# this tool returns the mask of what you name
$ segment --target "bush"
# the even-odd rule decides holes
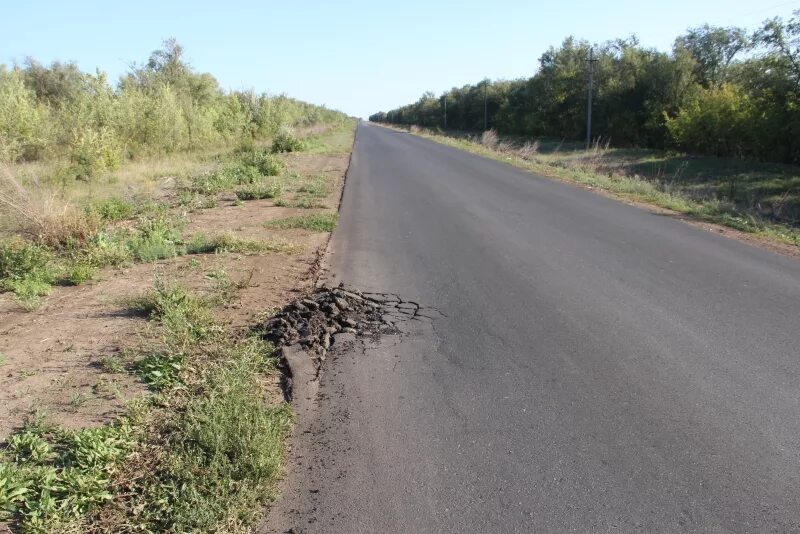
[[[263,151],[251,151],[243,153],[240,160],[246,165],[256,168],[261,175],[268,176],[276,176],[281,174],[285,169],[285,164],[278,158],[273,155]]]
[[[93,202],[87,206],[86,211],[89,213],[96,213],[103,221],[117,221],[131,218],[136,214],[137,210],[136,206],[133,202],[127,201],[117,197],[107,198],[109,199],[98,200]]]
[[[52,260],[52,253],[47,247],[19,240],[7,242],[0,242],[0,280],[5,279],[14,279],[18,280],[28,277],[32,274],[46,270],[49,262]]]
[[[121,149],[113,131],[106,127],[96,129],[77,130],[73,132],[73,137],[70,147],[70,155],[76,175],[79,179],[87,180],[112,170],[118,169],[121,163]]]
[[[271,151],[274,153],[301,151],[305,148],[303,141],[296,137],[291,130],[284,128],[273,138]]]

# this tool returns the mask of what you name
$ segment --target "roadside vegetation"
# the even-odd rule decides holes
[[[614,149],[597,145],[588,151],[577,146],[567,147],[561,141],[523,140],[517,137],[502,137],[492,130],[483,134],[445,133],[439,130],[427,130],[411,127],[412,132],[435,141],[511,164],[536,173],[581,184],[607,192],[619,198],[656,206],[677,212],[695,220],[719,224],[773,241],[800,247],[800,229],[795,225],[777,222],[726,198],[725,189],[731,185],[724,178],[726,169],[740,169],[749,169],[753,176],[769,175],[769,166],[715,158],[697,158],[642,149]],[[680,182],[666,171],[671,166],[676,166],[682,173],[696,176],[698,181],[706,179],[705,185],[695,184],[696,190]],[[634,174],[629,171],[630,167],[636,167],[640,170]]]
[[[476,142],[489,151],[517,154],[526,167],[575,180],[748,232],[766,233],[795,244],[800,215],[800,145],[796,134],[800,129],[800,61],[800,10],[790,20],[770,19],[752,31],[743,28],[702,26],[677,37],[672,50],[668,53],[642,47],[634,36],[594,45],[571,37],[543,54],[534,77],[509,81],[483,81],[437,95],[427,93],[415,103],[371,116],[371,121],[443,132],[445,99],[447,104],[447,134],[459,143]],[[590,47],[595,60],[592,146],[586,149],[586,80]],[[473,134],[485,130],[488,138]]]
[[[150,281],[151,290],[101,295],[89,300],[98,331],[87,332],[79,322],[71,326],[74,338],[58,340],[51,349],[11,335],[0,347],[5,387],[40,379],[24,395],[33,409],[0,443],[0,528],[20,532],[247,532],[275,492],[293,416],[280,391],[276,349],[261,339],[257,324],[270,313],[266,302],[280,303],[270,289],[285,295],[303,278],[323,237],[285,237],[264,227],[263,210],[276,209],[300,227],[327,233],[335,226],[338,197],[356,124],[343,114],[286,97],[222,91],[211,75],[191,71],[175,41],[169,41],[112,87],[102,74],[86,74],[70,63],[41,64],[29,58],[22,66],[0,67],[0,302],[8,329],[30,321],[39,325],[39,343],[51,342],[50,328],[66,319],[64,310],[82,294],[124,275],[136,288]],[[96,355],[74,346],[108,336],[103,319],[134,323],[110,350]],[[50,390],[65,391],[62,412],[89,411],[94,424],[71,427],[52,422],[70,418],[48,408],[40,398]],[[100,376],[93,385],[79,388],[63,378],[82,365],[81,378]],[[137,383],[141,394],[125,397],[120,383]],[[70,362],[48,359],[45,350],[63,351]],[[316,209],[308,219],[294,215],[294,207]],[[105,404],[125,406],[118,416]],[[2,399],[18,401],[11,391]]]

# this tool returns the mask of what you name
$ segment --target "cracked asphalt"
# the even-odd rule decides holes
[[[363,124],[359,128],[330,259],[330,279],[366,291],[393,293],[440,313],[423,320],[399,322],[402,333],[335,347],[324,368],[314,409],[300,416],[282,494],[261,531],[307,533],[437,532],[798,532],[800,523],[800,263],[598,195],[406,134]]]

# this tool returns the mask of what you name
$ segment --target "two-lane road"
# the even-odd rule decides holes
[[[442,311],[432,322],[409,325],[407,337],[389,339],[326,363],[317,409],[301,426],[284,495],[271,515],[269,530],[324,533],[637,531],[800,532],[800,263],[592,193],[409,135],[369,125],[360,125],[338,226],[332,242],[331,277],[361,289],[396,293]]]

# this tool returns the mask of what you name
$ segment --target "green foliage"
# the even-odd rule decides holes
[[[285,449],[284,442],[293,421],[291,409],[285,404],[273,408],[265,404],[259,375],[271,366],[271,347],[260,341],[252,339],[220,347],[221,363],[212,367],[206,376],[202,387],[171,426],[172,430],[162,461],[139,484],[129,508],[139,513],[137,518],[149,531],[190,532],[213,532],[221,525],[238,526],[250,524],[260,513],[260,504],[273,493],[273,486],[279,475]]]
[[[616,146],[634,146],[667,149],[679,148],[694,153],[796,164],[800,162],[800,9],[788,21],[778,18],[768,20],[756,32],[705,25],[691,29],[677,38],[670,54],[642,47],[634,36],[593,45],[569,37],[558,47],[552,47],[540,57],[538,73],[527,79],[486,81],[451,89],[439,96],[426,92],[417,102],[370,116],[371,121],[430,127],[444,127],[444,103],[447,102],[447,129],[473,131],[496,129],[499,133],[573,140],[585,138],[587,60],[591,46],[594,53],[593,137],[613,141]]]
[[[679,147],[717,156],[734,155],[741,156],[754,156],[750,152],[757,147],[757,140],[753,138],[753,133],[759,122],[760,113],[742,89],[729,85],[698,91],[680,111],[673,117],[666,116],[666,127]]]
[[[230,234],[222,234],[210,237],[203,234],[195,234],[187,244],[187,253],[192,254],[225,253],[256,254],[266,252],[293,254],[302,251],[301,246],[282,240],[252,240],[239,238]]]
[[[271,150],[274,153],[291,152],[302,151],[305,147],[303,141],[296,137],[290,129],[283,128],[277,133],[273,139]]]
[[[158,352],[148,354],[138,361],[135,365],[136,370],[139,375],[149,386],[158,391],[171,389],[182,386],[181,372],[185,369],[185,357],[181,354],[174,354]]]
[[[285,164],[277,157],[264,151],[248,151],[241,154],[241,162],[245,165],[256,168],[261,175],[266,176],[279,176],[285,169]]]
[[[13,162],[54,157],[71,161],[71,167],[65,175],[88,180],[115,170],[126,158],[243,143],[258,138],[271,137],[284,126],[303,127],[321,124],[338,125],[346,120],[345,114],[285,97],[237,91],[225,93],[211,74],[194,72],[184,58],[182,46],[170,38],[141,65],[135,65],[116,87],[110,86],[104,73],[92,74],[81,72],[76,64],[55,62],[47,67],[30,58],[9,70],[0,64],[0,162]]]
[[[137,227],[136,235],[128,241],[128,248],[135,259],[145,262],[174,257],[184,253],[180,225],[174,220],[165,215],[161,215],[151,218],[141,218]]]
[[[260,182],[246,185],[235,190],[236,195],[238,199],[243,200],[269,199],[279,197],[283,191],[283,187],[281,181],[276,179],[264,180]]]
[[[0,459],[0,521],[11,520],[19,524],[22,530],[28,532],[65,532],[77,528],[81,516],[113,498],[111,481],[120,464],[132,451],[138,440],[135,429],[135,421],[128,417],[123,417],[114,424],[98,428],[70,431],[47,426],[39,422],[30,423],[7,440],[7,447]]]
[[[37,102],[35,94],[25,86],[23,76],[17,71],[8,72],[0,64],[0,162],[15,162],[21,160],[31,160],[41,157],[48,142],[47,124],[48,118],[47,106]]]
[[[94,201],[89,204],[86,209],[89,212],[98,214],[102,220],[112,222],[132,218],[137,212],[137,206],[132,202],[116,197]]]
[[[321,213],[307,215],[282,218],[269,221],[265,223],[265,227],[277,229],[286,229],[297,228],[321,232],[331,232],[336,226],[338,219],[338,215],[334,213]]]
[[[208,302],[191,294],[182,286],[175,284],[167,284],[158,282],[153,291],[124,300],[123,304],[134,313],[147,316],[153,320],[159,321],[165,333],[165,339],[169,346],[184,349],[188,346],[208,339],[220,332],[211,315]]]
[[[329,194],[330,190],[328,180],[323,176],[319,176],[312,179],[305,181],[298,191],[299,192],[306,196],[314,198],[324,198]]]

